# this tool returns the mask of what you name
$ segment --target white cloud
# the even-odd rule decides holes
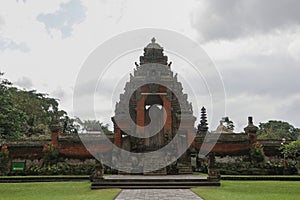
[[[59,99],[63,99],[66,95],[66,93],[63,88],[59,86],[60,87],[58,87],[53,91],[51,93],[52,96]]]
[[[300,1],[296,0],[263,0],[265,1],[255,0],[250,1],[246,0],[233,0],[223,1],[213,0],[205,1],[201,0],[201,7],[195,10],[192,20],[193,26],[198,32],[200,36],[205,41],[225,39],[229,40],[256,34],[263,34],[275,32],[293,28],[295,26],[299,26],[300,22]]]
[[[297,60],[300,61],[300,36],[299,39],[294,41],[288,46],[288,50],[292,57]]]
[[[47,14],[43,13],[38,15],[37,18],[38,21],[44,23],[45,27],[50,34],[52,30],[55,29],[60,31],[62,35],[62,38],[65,38],[71,36],[73,30],[73,26],[82,22],[85,18],[86,14],[86,10],[82,5],[80,0],[72,0],[68,2],[60,4],[60,6],[59,10],[58,10],[53,13],[49,13]]]
[[[90,53],[100,44],[115,35],[135,29],[149,27],[174,30],[195,39],[199,34],[204,40],[204,48],[217,65],[224,79],[227,92],[228,102],[227,110],[229,117],[238,123],[239,127],[246,125],[248,115],[253,115],[255,122],[266,121],[271,118],[279,118],[281,112],[286,112],[282,116],[288,121],[293,121],[295,125],[300,126],[295,117],[299,116],[296,112],[299,99],[295,98],[298,93],[297,87],[300,83],[297,76],[299,72],[299,13],[294,11],[299,8],[299,3],[295,1],[261,1],[257,0],[249,1],[193,1],[155,0],[151,1],[133,0],[111,0],[85,1],[55,0],[47,1],[31,0],[24,3],[20,1],[0,1],[0,26],[1,36],[5,41],[2,46],[10,46],[11,49],[0,50],[0,66],[9,80],[17,80],[27,76],[32,80],[34,88],[43,93],[49,93],[52,97],[61,99],[60,104],[72,116],[72,99],[74,83],[81,66]],[[105,123],[109,123],[114,102],[105,101],[101,99],[111,99],[111,90],[116,89],[115,85],[119,80],[110,79],[104,84],[99,97],[101,103],[96,111],[102,119],[107,118]],[[210,98],[205,96],[207,91],[198,82],[191,86],[200,90],[197,98],[202,105],[208,106]],[[122,68],[126,67],[132,70],[142,51],[138,55],[130,57],[130,61],[117,64]],[[179,74],[193,82],[193,77],[188,76],[189,72],[183,65],[181,70],[187,72]],[[182,65],[168,55],[173,62],[173,69]],[[16,47],[23,44],[31,51],[22,51]],[[212,130],[219,123],[210,121]],[[149,38],[145,38],[145,46],[149,42]],[[82,92],[88,91],[88,83]],[[165,42],[157,38],[159,44]],[[121,93],[124,86],[120,83]],[[200,113],[194,113],[198,118]],[[184,91],[189,92],[185,86]],[[212,112],[208,112],[209,118]]]
[[[292,34],[287,32],[277,35],[264,35],[231,41],[208,42],[205,46],[209,54],[214,60],[220,70],[225,86],[227,97],[227,108],[228,114],[237,124],[240,129],[244,126],[245,120],[248,115],[252,115],[255,119],[256,123],[272,119],[276,119],[290,122],[299,127],[298,115],[296,110],[298,105],[294,97],[300,95],[300,91],[297,87],[300,83],[298,76],[300,72],[298,55],[295,54],[297,45],[296,41],[298,37],[300,29]],[[295,44],[294,50],[290,48]]]
[[[29,52],[30,50],[30,49],[27,44],[23,42],[19,43],[16,42],[8,38],[4,38],[0,36],[0,51],[11,50],[17,50],[23,52]]]
[[[1,27],[4,23],[4,19],[1,15],[0,18],[0,29]]]

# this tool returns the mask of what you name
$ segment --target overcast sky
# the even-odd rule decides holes
[[[0,2],[0,71],[5,72],[5,76],[16,85],[27,90],[34,89],[60,99],[61,108],[73,115],[72,97],[76,78],[83,63],[95,48],[112,37],[124,32],[142,28],[156,28],[172,30],[187,36],[198,42],[215,64],[224,83],[226,94],[226,114],[235,122],[238,132],[246,125],[248,116],[252,115],[256,124],[274,119],[287,121],[300,128],[300,11],[300,1],[296,0],[230,0],[226,1],[208,0],[163,0],[122,0],[96,0],[92,1],[74,0],[53,0],[49,1],[29,0],[9,0]],[[113,103],[105,102],[99,106],[101,113],[100,120],[110,124],[109,120],[113,113]],[[133,66],[126,66],[134,69],[134,61],[138,61],[138,57],[143,52],[134,52],[131,58],[124,58],[124,63],[128,62]],[[102,92],[102,99],[111,100],[111,85],[107,83],[107,92]],[[176,69],[176,58],[168,55]],[[211,130],[216,128],[218,120],[211,123]],[[151,38],[145,38],[145,47],[149,42]],[[158,43],[164,43],[157,38]],[[204,106],[208,100],[203,100]],[[198,117],[199,113],[193,113]],[[113,65],[122,64],[117,62]]]

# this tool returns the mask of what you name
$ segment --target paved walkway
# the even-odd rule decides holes
[[[204,200],[198,196],[190,190],[188,189],[125,189],[120,192],[120,194],[114,199],[117,200]]]

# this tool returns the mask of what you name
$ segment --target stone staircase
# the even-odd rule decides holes
[[[220,186],[220,182],[214,181],[210,181],[205,177],[201,177],[197,175],[173,175],[153,176],[149,176],[139,175],[141,176],[133,175],[114,175],[110,176],[105,176],[104,179],[92,182],[91,189],[117,188],[126,189],[184,189],[203,186]]]
[[[178,162],[177,165],[178,170],[178,174],[191,174],[193,173],[191,163],[187,162]]]

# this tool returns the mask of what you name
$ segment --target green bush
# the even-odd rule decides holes
[[[44,157],[43,158],[43,164],[47,166],[48,165],[53,165],[57,163],[59,158],[58,155],[59,157],[59,151],[57,147],[54,143],[50,142],[49,144],[45,144],[43,148]]]
[[[283,158],[269,158],[268,162],[262,163],[263,162],[257,163],[252,163],[243,159],[237,159],[233,162],[221,163],[216,163],[217,168],[219,169],[221,174],[226,175],[280,175],[284,174],[284,166],[285,162]],[[286,173],[291,175],[297,173],[296,165],[297,163],[293,160],[286,160]]]
[[[198,171],[204,173],[208,173],[208,163],[206,159],[202,159],[198,157],[196,159],[196,163]]]
[[[265,161],[265,156],[264,152],[263,147],[259,142],[256,142],[252,147],[250,151],[250,157],[252,164],[256,165],[259,164],[263,164]]]
[[[29,175],[88,175],[92,174],[92,173],[94,169],[94,165],[92,164],[87,164],[71,165],[64,162],[58,162],[57,164],[44,166],[34,165],[30,166],[26,171],[26,174]]]

